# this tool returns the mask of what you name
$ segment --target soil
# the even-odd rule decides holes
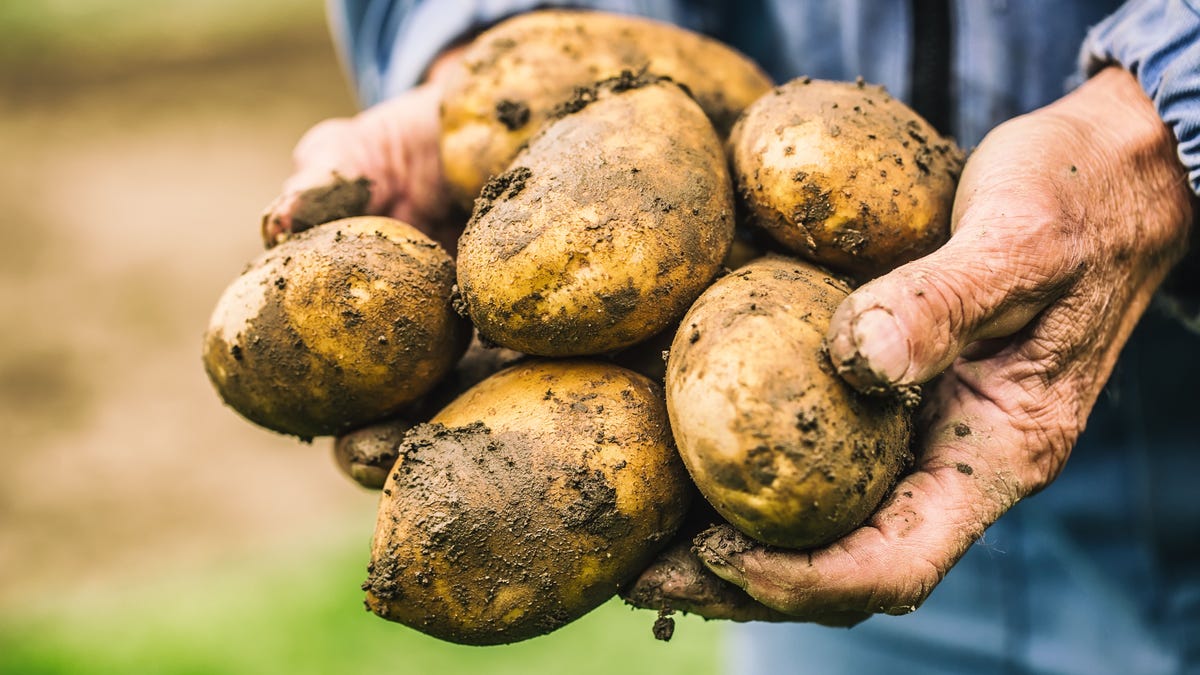
[[[476,200],[474,212],[472,216],[472,222],[479,220],[490,211],[496,201],[513,199],[522,192],[527,182],[532,176],[531,169],[520,165],[488,180],[482,191],[480,197]]]
[[[103,78],[68,70],[26,71],[20,82],[0,82],[0,144],[9,160],[0,165],[0,224],[6,244],[0,250],[0,306],[7,328],[0,333],[0,421],[5,430],[0,481],[0,613],[69,605],[79,595],[116,585],[179,576],[181,570],[250,558],[263,551],[373,517],[375,497],[338,474],[326,438],[310,446],[254,427],[223,406],[205,377],[200,358],[201,334],[220,292],[262,248],[259,216],[291,169],[291,149],[307,128],[325,118],[353,113],[353,104],[321,24],[284,42],[237,53],[209,51],[186,63],[106,71]]]
[[[494,432],[481,422],[459,427],[425,424],[412,428],[400,448],[401,458],[390,478],[397,491],[385,494],[381,514],[391,521],[380,520],[386,538],[377,540],[363,590],[368,591],[368,607],[384,618],[399,621],[437,637],[465,644],[498,644],[516,641],[553,631],[598,603],[590,596],[606,591],[603,587],[580,589],[576,598],[558,572],[590,569],[606,556],[620,555],[619,542],[630,537],[630,519],[617,508],[616,491],[603,472],[574,465],[566,456],[557,471],[549,471],[538,457],[538,439],[524,433]],[[508,597],[525,594],[518,619],[489,609],[498,596]],[[567,477],[561,486],[555,476]]]
[[[530,116],[530,108],[525,102],[502,99],[496,104],[496,115],[498,120],[510,131],[514,131],[524,126],[529,122]]]
[[[293,213],[291,233],[295,234],[327,222],[365,214],[370,198],[370,181],[364,178],[349,180],[339,175],[335,175],[334,180],[328,185],[311,188],[303,192],[300,201],[302,206]]]
[[[675,82],[672,78],[666,76],[651,74],[644,71],[638,72],[624,70],[618,75],[603,79],[588,87],[580,87],[576,89],[574,95],[567,100],[557,105],[550,113],[549,120],[555,120],[579,112],[609,92],[615,94],[663,82]],[[675,83],[690,97],[692,93],[685,86]]]

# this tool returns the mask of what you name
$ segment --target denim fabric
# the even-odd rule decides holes
[[[988,530],[920,610],[905,617],[876,617],[849,631],[793,624],[737,626],[729,670],[738,673],[1067,673],[1106,674],[1200,673],[1200,499],[1193,484],[1200,475],[1200,337],[1151,312],[1136,329],[1062,476],[1044,492],[1023,502]],[[867,78],[907,100],[913,20],[909,0],[847,0],[842,2],[609,0],[542,2],[532,0],[330,0],[331,24],[365,106],[415,85],[434,56],[450,42],[513,13],[542,5],[573,5],[650,16],[704,32],[742,49],[781,82],[801,74],[834,79]],[[1200,13],[1186,0],[1102,1],[1072,0],[954,0],[952,87],[956,105],[953,134],[969,147],[996,124],[1057,99],[1083,74],[1113,61],[1133,71],[1175,133],[1195,190],[1200,188]]]
[[[1155,104],[1161,116],[1176,136],[1181,159],[1188,170],[1193,191],[1200,193],[1200,10],[1195,2],[1188,0],[1132,0],[1089,33],[1083,50],[1083,68],[1090,72],[1109,62],[1119,63],[1135,75]]]

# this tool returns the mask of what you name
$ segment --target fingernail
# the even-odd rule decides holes
[[[736,555],[731,556],[723,555],[719,551],[722,547],[723,541],[717,541],[721,535],[713,535],[700,542],[693,550],[703,563],[716,575],[740,588],[744,588],[747,585]]]
[[[870,371],[880,379],[882,384],[901,384],[911,365],[910,345],[906,335],[902,331],[896,318],[890,311],[880,308],[873,308],[865,311],[853,321],[853,337],[855,349]]]

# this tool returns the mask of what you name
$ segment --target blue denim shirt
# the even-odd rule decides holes
[[[354,79],[361,103],[368,106],[414,85],[439,51],[456,40],[512,14],[547,5],[568,5],[649,16],[707,33],[746,52],[781,82],[803,74],[821,78],[850,79],[860,75],[887,88],[903,100],[909,98],[913,15],[908,0],[850,0],[819,2],[788,0],[743,0],[737,3],[718,0],[594,0],[549,2],[536,0],[329,0],[330,21],[345,64]],[[964,146],[974,145],[997,123],[1057,99],[1084,74],[1109,61],[1123,65],[1136,75],[1178,138],[1181,158],[1188,168],[1193,190],[1200,194],[1200,11],[1193,0],[1133,0],[1122,6],[1114,0],[959,0],[952,2],[955,35],[951,87],[958,103],[952,132]]]
[[[876,617],[847,632],[800,624],[752,625],[735,630],[730,672],[905,673],[1014,673],[1037,672],[1103,674],[1200,673],[1200,504],[1195,483],[1200,474],[1200,339],[1152,311],[1135,330],[1062,475],[1045,491],[1020,503],[988,530],[919,611],[904,617]],[[909,0],[743,0],[739,1],[599,0],[566,3],[531,0],[330,0],[331,25],[365,106],[417,84],[430,61],[448,44],[509,15],[544,5],[571,5],[650,16],[704,32],[742,49],[781,82],[801,74],[833,79],[863,78],[883,84],[903,100],[911,96],[914,19]],[[1103,64],[1118,63],[1134,73],[1174,133],[1194,191],[1200,192],[1200,12],[1191,0],[1133,0],[1125,4],[1096,0],[952,0],[953,51],[948,86],[955,96],[949,131],[968,147],[1001,121],[1049,103]]]

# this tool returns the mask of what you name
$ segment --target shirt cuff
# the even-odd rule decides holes
[[[1088,77],[1108,65],[1119,64],[1135,76],[1176,138],[1179,157],[1187,170],[1193,193],[1200,194],[1200,13],[1194,0],[1131,0],[1090,30],[1085,39],[1081,53],[1081,68]]]

